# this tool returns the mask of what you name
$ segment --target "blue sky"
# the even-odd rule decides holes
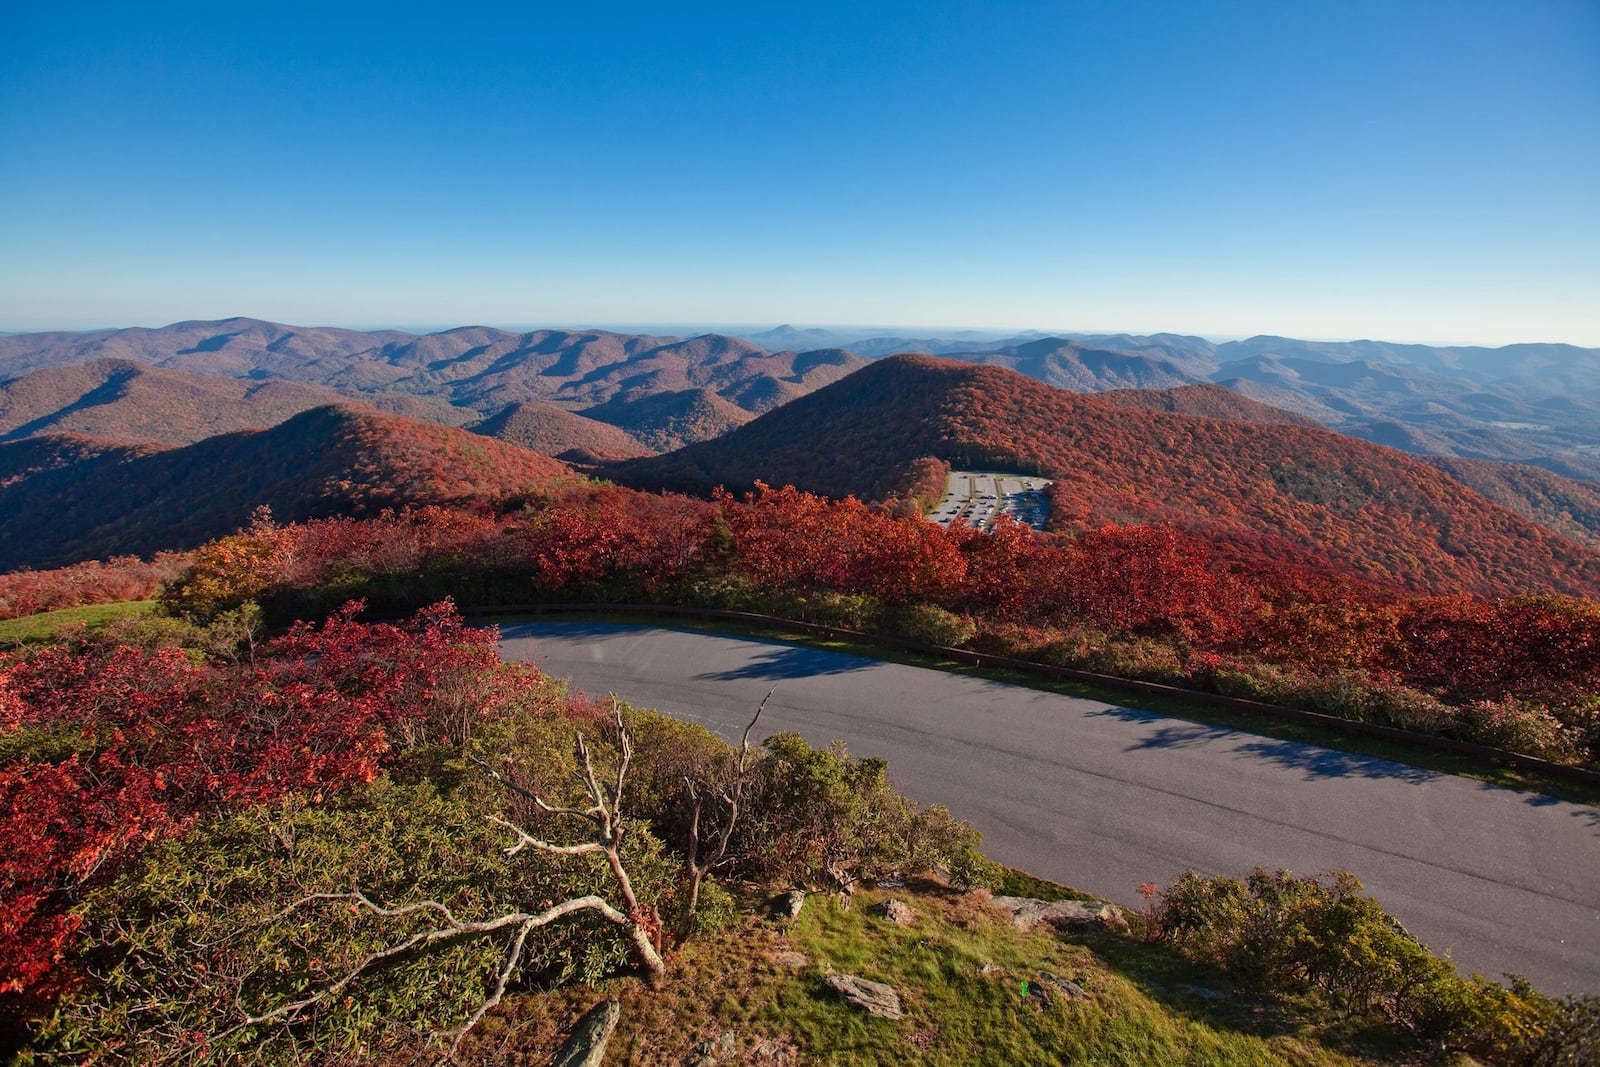
[[[1600,5],[1591,0],[1180,3],[686,5],[572,4],[48,4],[0,3],[0,329],[86,328],[248,315],[307,325],[847,324],[1201,333],[1491,343],[1538,339],[1600,346]]]

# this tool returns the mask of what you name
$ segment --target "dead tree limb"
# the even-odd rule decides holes
[[[581,818],[592,826],[587,840],[563,845],[538,838],[498,814],[488,815],[489,822],[511,832],[515,840],[503,850],[508,857],[529,849],[557,856],[603,854],[614,877],[625,908],[618,908],[599,895],[578,896],[537,912],[512,911],[484,920],[465,920],[440,901],[428,900],[390,907],[377,903],[360,891],[309,894],[286,907],[274,918],[281,919],[312,904],[341,902],[380,918],[395,919],[426,914],[433,917],[433,926],[363,955],[337,979],[313,993],[258,1014],[249,1014],[224,1033],[276,1023],[290,1024],[341,995],[368,972],[415,951],[468,938],[509,934],[509,943],[488,995],[460,1027],[433,1035],[450,1041],[448,1058],[453,1059],[465,1035],[501,1001],[522,959],[531,932],[581,911],[593,912],[627,932],[636,959],[654,982],[665,975],[665,965],[654,939],[661,923],[640,906],[620,853],[626,826],[620,805],[633,750],[617,701],[612,702],[621,753],[614,777],[602,783],[582,732],[575,738],[574,753],[580,768],[576,773],[590,806],[574,807],[548,804],[540,795],[513,782],[483,760],[469,755],[470,760],[488,772],[493,779],[548,814]]]
[[[776,689],[775,685],[762,700],[742,736],[738,755],[730,780],[714,787],[691,776],[684,776],[685,790],[691,806],[691,817],[687,843],[685,872],[688,885],[685,907],[678,935],[678,943],[682,944],[693,932],[697,917],[698,900],[704,878],[726,860],[729,844],[739,816],[750,769],[750,736]],[[726,812],[720,827],[711,841],[702,842],[701,819],[707,800],[712,798],[720,802]]]

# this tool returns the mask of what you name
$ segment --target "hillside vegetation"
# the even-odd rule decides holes
[[[703,1038],[766,1063],[1193,1062],[1332,1064],[1418,1060],[1445,1049],[1508,1065],[1581,1050],[1597,1006],[1461,977],[1403,932],[1347,877],[1258,872],[1245,882],[1188,875],[1151,897],[1135,924],[1094,904],[1102,929],[1019,931],[983,887],[1068,893],[997,869],[978,852],[978,835],[941,808],[919,808],[892,789],[884,763],[778,733],[737,751],[702,729],[614,703],[601,706],[495,656],[492,631],[470,629],[443,603],[399,624],[360,624],[353,605],[268,641],[252,639],[241,615],[198,629],[170,620],[133,621],[0,660],[0,1009],[7,1050],[33,1063],[90,1058],[99,1063],[522,1061],[550,1056],[573,1012],[607,993],[628,1003],[615,1049],[630,1062],[680,1063]],[[845,971],[894,983],[904,1019],[866,1019],[834,994],[826,978]],[[769,893],[798,886],[821,892],[783,924],[764,918]],[[887,922],[869,904],[896,899],[912,925]]]
[[[651,454],[652,450],[627,431],[588,416],[579,415],[549,403],[530,402],[509,405],[499,413],[472,426],[473,432],[494,438],[533,452],[571,462],[589,463]]]

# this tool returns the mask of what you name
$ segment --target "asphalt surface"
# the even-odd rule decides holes
[[[816,745],[842,738],[854,754],[884,756],[896,785],[921,803],[942,803],[983,831],[985,852],[1002,862],[1116,901],[1137,905],[1140,882],[1168,882],[1188,867],[1209,874],[1243,875],[1258,865],[1306,873],[1347,869],[1415,935],[1470,974],[1521,973],[1554,994],[1600,992],[1600,810],[1379,760],[985,680],[777,643],[643,626],[551,622],[502,626],[504,657],[530,661],[594,697],[614,692],[633,703],[697,722],[735,742],[763,695],[777,685],[757,733],[796,731]]]

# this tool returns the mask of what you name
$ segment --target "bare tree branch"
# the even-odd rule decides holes
[[[522,926],[521,939],[527,932],[579,911],[593,910],[617,925],[628,926],[631,920],[598,896],[590,895],[562,902],[537,914],[514,912],[483,921],[465,921],[456,919],[445,905],[429,900],[394,908],[379,906],[358,890],[341,894],[314,894],[296,902],[290,910],[318,901],[346,900],[381,917],[397,917],[431,910],[447,917],[444,925],[424,931],[365,955],[332,984],[307,997],[287,1003],[262,1014],[248,1016],[219,1037],[246,1027],[281,1020],[291,1021],[305,1011],[340,995],[365,973],[376,966],[425,946],[467,937],[491,934],[509,927]]]
[[[704,791],[707,787],[685,775],[686,792],[691,804],[691,816],[685,869],[689,884],[683,916],[678,935],[680,945],[692,933],[696,920],[699,894],[704,877],[726,860],[730,841],[738,820],[749,772],[750,736],[776,689],[776,684],[761,701],[741,738],[738,758],[730,782],[717,789],[715,794],[727,809],[713,850],[702,860],[701,819],[704,806]]]
[[[569,846],[556,845],[534,838],[519,827],[497,815],[489,815],[488,821],[505,828],[516,834],[519,841],[503,850],[505,855],[512,856],[520,852],[527,846],[545,852],[558,855],[577,855],[604,851],[604,846],[597,842],[587,842]]]
[[[619,756],[614,782],[603,786],[582,732],[577,733],[573,750],[582,769],[576,774],[592,806],[586,809],[550,805],[535,792],[513,782],[484,760],[469,754],[468,759],[513,793],[533,802],[542,812],[581,817],[594,828],[590,838],[568,846],[539,839],[497,813],[487,819],[515,835],[515,842],[503,850],[508,857],[528,849],[559,856],[604,854],[626,909],[621,911],[600,896],[591,894],[565,901],[536,913],[512,911],[481,921],[462,920],[440,901],[426,900],[393,907],[378,904],[360,891],[308,894],[281,911],[273,922],[311,905],[342,903],[384,919],[429,914],[437,924],[363,955],[336,980],[313,993],[259,1014],[242,1013],[244,1018],[219,1036],[270,1023],[293,1024],[306,1013],[340,996],[363,975],[384,964],[433,945],[515,930],[490,993],[461,1026],[434,1035],[452,1040],[448,1057],[453,1059],[465,1035],[501,1001],[525,951],[531,932],[576,912],[592,911],[626,931],[637,959],[656,981],[666,970],[656,942],[661,922],[639,903],[620,854],[625,830],[620,798],[633,752],[618,700],[613,699],[613,711],[619,734]]]

